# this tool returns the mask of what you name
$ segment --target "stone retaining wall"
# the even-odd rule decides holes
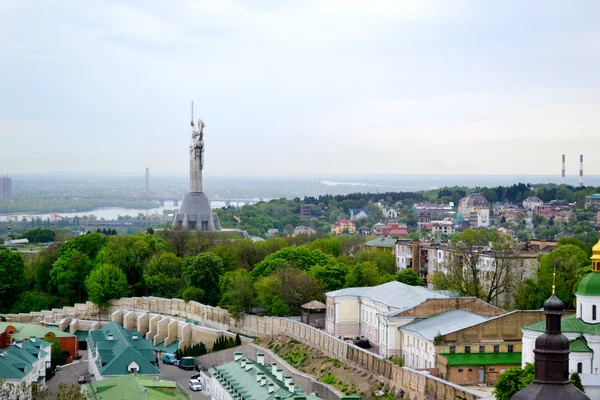
[[[109,320],[115,311],[139,311],[170,316],[183,320],[190,319],[203,325],[218,330],[227,330],[244,335],[265,338],[280,335],[287,336],[319,349],[329,357],[336,358],[342,362],[369,372],[396,391],[404,390],[406,397],[415,400],[446,400],[460,398],[466,400],[474,400],[482,397],[467,389],[424,373],[407,368],[399,367],[383,357],[344,342],[324,332],[298,322],[283,318],[271,317],[245,316],[238,320],[233,319],[226,310],[191,301],[187,303],[179,299],[167,299],[152,297],[136,297],[112,300],[110,309],[100,312],[97,307],[90,302],[60,309],[22,314],[6,315],[11,321],[36,323],[45,322],[57,323],[66,318],[94,319]],[[155,335],[153,323],[150,315],[150,329]]]

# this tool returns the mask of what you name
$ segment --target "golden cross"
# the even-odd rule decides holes
[[[552,292],[553,296],[555,293],[555,286],[556,272],[556,268],[554,265],[553,277]]]

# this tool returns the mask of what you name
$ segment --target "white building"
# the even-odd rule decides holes
[[[454,228],[453,223],[452,221],[447,221],[443,220],[445,221],[432,221],[430,222],[432,229],[432,235],[435,235],[434,236],[439,233],[442,234],[452,235],[456,232]]]
[[[32,337],[25,341],[17,340],[10,346],[0,350],[0,389],[6,388],[12,386],[10,399],[14,398],[18,398],[19,394],[25,396],[20,398],[28,398],[28,393],[21,393],[20,385],[24,382],[27,391],[31,388],[31,384],[34,383],[44,387],[45,383],[46,368],[50,367],[51,363],[51,344],[38,338]]]
[[[294,230],[292,234],[294,237],[298,235],[303,234],[309,235],[316,234],[316,230],[312,228],[305,226],[297,226]]]
[[[465,310],[456,309],[438,314],[428,318],[416,321],[406,325],[401,328],[403,340],[402,347],[402,356],[404,360],[404,366],[415,369],[434,368],[436,364],[435,341],[435,337],[439,335],[446,335],[488,320],[488,318],[482,316]]]
[[[461,199],[458,206],[458,212],[461,216],[463,220],[468,220],[471,224],[472,227],[486,227],[490,225],[490,204],[488,200],[479,193],[473,193]]]
[[[356,220],[364,218],[367,218],[369,214],[369,211],[365,209],[352,209],[350,212],[351,216],[351,220]]]
[[[580,283],[576,295],[576,313],[562,318],[561,325],[562,334],[570,340],[569,373],[577,372],[581,374],[583,382],[595,383],[590,390],[598,390],[597,378],[585,375],[600,375],[600,242],[593,247],[592,264],[592,272],[585,276]],[[522,327],[523,337],[523,346],[522,361],[523,367],[527,362],[534,363],[534,356],[535,340],[546,331],[546,322],[542,321]],[[589,389],[584,385],[587,394]]]
[[[536,196],[532,196],[527,198],[523,201],[523,208],[530,211],[539,211],[539,210],[544,204],[543,200]]]
[[[398,218],[398,214],[399,215],[397,211],[393,209],[385,209],[384,207],[383,212],[384,216],[389,219],[394,219]]]

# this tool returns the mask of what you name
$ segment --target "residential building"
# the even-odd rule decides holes
[[[51,367],[51,343],[31,336],[28,341],[17,340],[11,345],[0,350],[0,381],[4,384],[14,385],[10,395],[14,395],[8,399],[17,398],[28,398],[30,393],[22,393],[19,385],[24,384],[28,390],[33,382],[43,387],[45,384],[46,368]]]
[[[456,232],[454,228],[453,221],[445,220],[443,221],[431,221],[431,232],[434,236],[437,234],[441,234],[452,235]]]
[[[310,204],[301,204],[300,207],[300,215],[304,217],[310,217],[312,213],[314,206]]]
[[[339,235],[342,234],[346,233],[348,234],[352,234],[356,232],[356,227],[355,222],[344,219],[342,219],[335,224],[331,226],[331,234]]]
[[[243,357],[242,352],[235,352],[233,361],[209,369],[211,380],[208,386],[212,400],[234,400],[243,398],[248,399],[275,400],[292,400],[301,398],[307,400],[319,400],[317,393],[307,394],[299,389],[290,376],[283,376],[282,369],[277,367],[276,363],[265,365],[264,354],[258,352],[256,362]]]
[[[408,236],[407,225],[403,223],[390,223],[379,227],[379,231],[380,231],[382,235],[397,236]]]
[[[367,218],[369,214],[369,211],[365,209],[352,209],[350,212],[351,216],[351,220],[355,220],[363,218]]]
[[[543,312],[537,311],[513,311],[464,328],[447,334],[441,334],[434,343],[437,360],[436,367],[441,378],[460,385],[494,384],[501,373],[508,368],[521,366],[521,353],[522,349],[521,328],[528,324],[540,321],[544,318]]]
[[[560,323],[562,332],[570,342],[570,349],[568,369],[569,373],[577,372],[582,376],[582,380],[593,381],[592,375],[596,376],[600,375],[600,333],[598,329],[600,321],[600,315],[598,311],[600,307],[600,241],[592,248],[592,271],[581,280],[576,293],[576,313],[562,318]],[[534,363],[534,351],[536,339],[546,331],[546,320],[522,327],[523,339],[523,351],[522,364],[529,362]]]
[[[398,218],[399,213],[395,210],[390,208],[391,209],[385,209],[385,207],[382,211],[385,218],[390,219],[394,219]]]
[[[405,325],[400,328],[403,337],[402,350],[402,355],[404,362],[404,366],[416,369],[426,369],[435,368],[436,362],[435,342],[442,336],[471,326],[487,320],[486,317],[468,311],[457,309],[443,312],[421,320],[417,320]]]
[[[30,324],[14,322],[0,322],[0,349],[8,347],[16,340],[27,341],[32,337],[36,338],[45,339],[49,341],[57,340],[60,344],[62,350],[69,352],[70,357],[78,356],[79,344],[77,336],[60,330],[57,326],[45,324]]]
[[[490,223],[490,204],[488,200],[479,193],[473,193],[461,199],[458,206],[458,212],[463,220],[466,220],[470,222],[471,227],[487,227]]]
[[[386,237],[382,237],[380,238],[374,239],[366,242],[365,247],[372,249],[377,248],[390,250],[393,254],[395,252],[396,242],[398,240],[391,238]]]
[[[0,176],[0,200],[8,200],[12,199],[12,180],[10,177],[4,176]]]
[[[93,381],[88,384],[82,386],[82,392],[87,400],[93,400],[100,399],[121,400],[125,400],[141,398],[152,400],[188,400],[190,396],[178,385],[176,381],[157,379],[153,377],[135,374],[129,374],[120,376],[108,378],[100,381]]]
[[[585,207],[593,207],[597,208],[600,207],[600,194],[595,194],[587,196],[586,195],[585,203]]]
[[[88,372],[93,375],[96,380],[101,380],[108,376],[116,376],[134,373],[145,375],[161,375],[155,364],[157,359],[152,349],[153,345],[152,341],[143,338],[137,330],[127,330],[113,321],[98,330],[89,331],[90,335],[87,339],[88,347]]]
[[[436,220],[442,220],[448,217],[454,217],[455,215],[453,203],[448,204],[428,203],[420,203],[413,206],[414,211],[416,212],[418,216],[427,216],[431,220],[432,218]]]
[[[279,232],[279,230],[275,228],[272,228],[267,230],[267,236],[269,236],[269,237],[277,235]]]
[[[305,226],[297,226],[294,230],[292,234],[294,237],[301,234],[309,235],[316,234],[316,230],[312,228]]]
[[[539,210],[544,204],[543,200],[536,196],[530,196],[523,201],[523,208],[530,211],[536,212],[540,211]]]

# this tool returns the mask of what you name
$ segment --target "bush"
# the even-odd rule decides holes
[[[189,288],[185,289],[182,295],[183,299],[185,302],[194,301],[200,302],[204,299],[205,294],[204,290],[194,287],[187,287]]]

